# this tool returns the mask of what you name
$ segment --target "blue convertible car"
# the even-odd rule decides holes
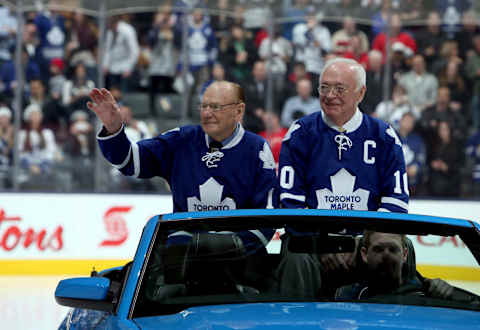
[[[451,276],[456,272],[464,273],[471,280],[480,275],[480,224],[466,220],[406,214],[358,211],[306,210],[277,209],[273,210],[242,210],[168,214],[153,217],[145,226],[133,261],[124,266],[95,273],[90,277],[66,279],[58,284],[55,294],[56,301],[61,305],[73,307],[61,325],[61,329],[344,329],[480,329],[480,300],[478,282],[471,287]]]

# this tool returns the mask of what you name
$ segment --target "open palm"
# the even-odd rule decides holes
[[[112,95],[108,90],[104,88],[100,89],[94,88],[89,94],[91,101],[87,102],[87,107],[94,112],[105,127],[108,133],[115,133],[121,128],[122,124],[122,118],[119,107],[117,103]]]

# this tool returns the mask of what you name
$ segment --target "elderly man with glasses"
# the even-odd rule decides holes
[[[361,65],[351,59],[337,58],[326,63],[320,78],[319,91],[321,108],[318,112],[302,118],[293,123],[283,141],[280,157],[280,201],[284,208],[307,208],[358,210],[376,210],[396,212],[408,212],[408,203],[409,197],[407,177],[401,143],[393,128],[384,122],[362,113],[357,106],[366,94],[365,71]]]
[[[142,140],[136,143],[129,141],[125,133],[118,105],[108,90],[93,89],[90,95],[91,101],[87,106],[94,112],[104,125],[97,138],[103,154],[108,161],[125,175],[141,178],[148,178],[159,176],[167,180],[171,187],[174,212],[261,208],[274,207],[276,200],[273,196],[277,184],[274,159],[268,144],[262,137],[247,131],[242,127],[241,122],[245,109],[243,90],[239,85],[225,81],[211,83],[204,93],[199,107],[201,124],[176,128],[151,139]],[[254,236],[265,244],[271,239],[265,233],[255,232]]]
[[[319,87],[320,107],[319,111],[295,121],[290,127],[282,143],[279,162],[280,203],[283,208],[309,208],[345,210],[361,210],[397,212],[408,212],[409,194],[405,162],[401,143],[393,128],[386,123],[361,112],[358,107],[366,92],[366,74],[364,68],[354,60],[343,58],[335,58],[326,63],[320,76]],[[334,287],[339,285],[353,273],[355,268],[355,253],[311,255],[286,253],[278,269],[281,280],[281,290],[291,292],[313,293],[320,287]],[[310,265],[307,269],[313,269],[312,276],[298,277],[300,265]],[[287,228],[287,235],[281,239],[288,239],[289,235],[299,235],[293,228]]]

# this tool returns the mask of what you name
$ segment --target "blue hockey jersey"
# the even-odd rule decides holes
[[[282,143],[279,163],[280,201],[282,206],[288,208],[310,208],[356,210],[374,210],[398,212],[408,212],[408,182],[401,142],[392,127],[382,121],[362,114],[358,109],[352,119],[341,128],[329,121],[321,111],[302,118],[292,124]]]
[[[417,166],[417,172],[415,176],[409,176],[409,186],[413,187],[420,183],[421,183],[423,174],[424,174],[426,167],[426,148],[423,140],[421,136],[415,133],[411,133],[405,137],[399,136],[401,141],[405,159],[406,167],[413,166]]]
[[[171,130],[154,138],[142,140],[136,143],[130,143],[123,129],[116,134],[106,137],[98,136],[99,145],[106,159],[124,174],[140,178],[162,177],[168,181],[172,192],[174,212],[262,208],[274,208],[276,200],[273,196],[277,182],[273,156],[267,142],[262,137],[244,130],[240,124],[233,138],[219,150],[211,152],[208,145],[209,139],[200,126],[187,126]],[[258,230],[256,234],[265,245],[271,237],[260,237]]]
[[[470,137],[467,142],[466,153],[466,155],[470,157],[474,162],[472,177],[474,182],[480,182],[480,132],[477,132],[477,133]]]

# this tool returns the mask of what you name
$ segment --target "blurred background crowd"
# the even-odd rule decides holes
[[[139,180],[125,177],[105,164],[97,149],[95,137],[99,125],[86,107],[87,94],[94,87],[107,87],[120,103],[129,138],[133,141],[154,136],[174,127],[199,121],[197,106],[202,91],[210,81],[226,79],[237,82],[244,88],[246,96],[246,112],[243,125],[248,129],[267,138],[277,160],[282,139],[291,123],[298,118],[319,110],[318,77],[326,60],[339,56],[355,59],[367,70],[367,94],[359,106],[361,111],[389,122],[402,140],[407,166],[411,196],[478,198],[480,190],[480,0],[280,0],[276,1],[234,0],[94,1],[67,0],[63,1],[0,1],[0,191],[108,192],[168,192],[168,186],[161,180]]]

